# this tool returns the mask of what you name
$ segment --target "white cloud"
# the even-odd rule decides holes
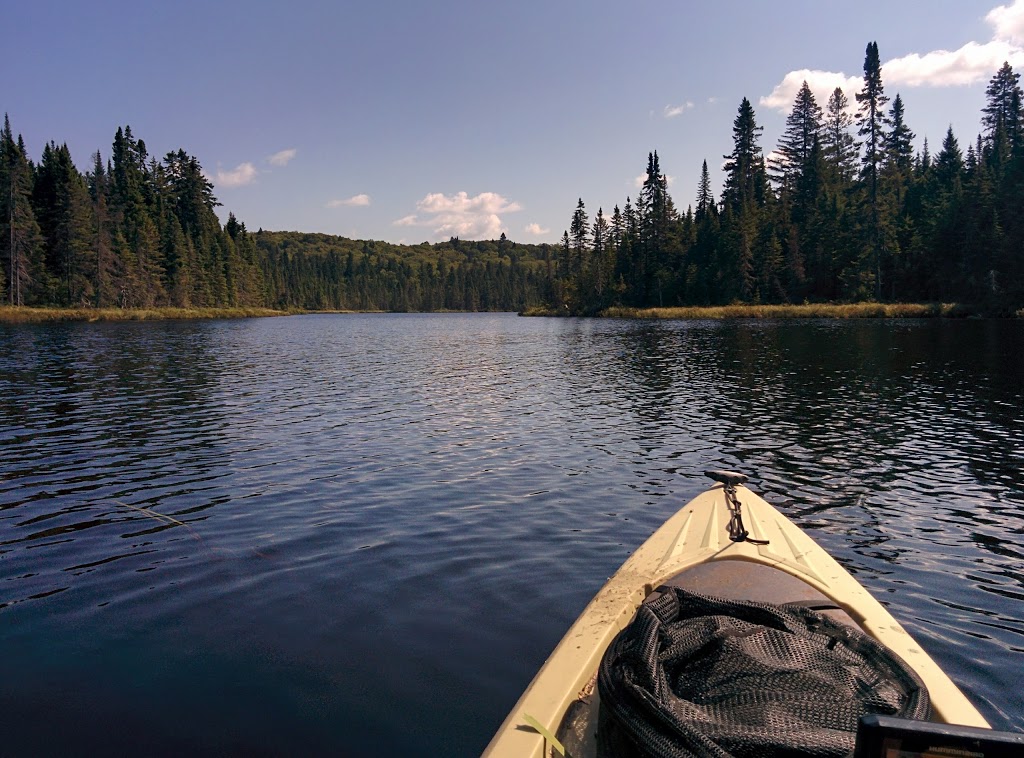
[[[408,215],[393,222],[397,226],[419,226],[431,228],[437,238],[454,236],[472,239],[495,239],[506,230],[501,219],[501,214],[522,210],[520,205],[492,192],[483,192],[471,198],[465,191],[450,196],[440,193],[430,193],[417,203],[417,213]]]
[[[361,193],[346,199],[332,199],[327,204],[327,208],[350,207],[363,207],[371,205],[371,199],[367,194]]]
[[[297,154],[297,150],[294,148],[288,148],[280,151],[270,156],[266,160],[272,165],[282,167],[287,165]]]
[[[633,183],[636,188],[642,188],[648,177],[647,171],[646,171],[634,178]],[[675,182],[675,177],[670,175],[665,175],[667,187],[671,187]]]
[[[994,39],[983,43],[971,40],[955,51],[935,50],[923,54],[913,53],[882,63],[883,84],[894,91],[900,87],[941,87],[970,85],[991,78],[1005,61],[1014,66],[1024,65],[1024,0],[1015,0],[1011,6],[998,6],[986,15],[986,21],[994,28]],[[788,112],[803,81],[807,81],[822,108],[835,87],[841,87],[849,100],[851,107],[855,107],[855,93],[863,87],[862,76],[848,76],[844,73],[804,69],[789,72],[770,94],[759,99],[761,105],[784,112]]]
[[[227,188],[243,186],[252,183],[256,178],[258,172],[254,165],[250,162],[246,162],[241,164],[231,171],[225,171],[218,169],[215,179],[215,184],[221,187]]]
[[[539,223],[531,223],[526,226],[524,231],[528,234],[538,236],[546,235],[550,233],[550,229],[541,227]]]
[[[666,119],[677,117],[686,111],[695,107],[693,101],[687,101],[679,105],[666,105],[663,111],[663,114]]]
[[[1011,6],[999,6],[995,8],[986,15],[986,21],[994,27],[996,39],[1012,42],[1018,45],[1024,45],[1024,1],[1016,0]]]
[[[940,87],[969,85],[992,77],[1005,60],[1018,67],[1024,60],[1024,52],[1021,48],[1003,40],[995,40],[982,44],[970,42],[955,51],[936,50],[923,55],[911,54],[883,63],[883,82],[895,85]]]
[[[819,106],[823,109],[836,87],[841,88],[854,108],[855,104],[854,93],[861,88],[863,80],[860,76],[847,76],[843,73],[818,70],[801,69],[801,70],[789,72],[768,96],[761,97],[759,101],[760,105],[785,112],[789,111],[804,81],[807,82]]]

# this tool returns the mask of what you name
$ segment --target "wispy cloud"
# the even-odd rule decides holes
[[[327,208],[350,207],[363,207],[371,205],[371,199],[368,194],[361,193],[345,199],[332,199],[327,204]]]
[[[282,167],[287,165],[291,160],[295,158],[297,151],[295,148],[291,148],[282,150],[266,158],[267,162],[274,166]]]
[[[667,105],[664,107],[663,114],[666,119],[677,117],[686,111],[694,108],[695,106],[692,101],[687,101],[678,105]]]
[[[882,64],[884,82],[888,88],[909,87],[942,87],[971,85],[991,77],[1005,61],[1016,67],[1024,64],[1024,0],[1015,0],[1012,5],[995,7],[984,18],[993,28],[993,38],[987,42],[970,41],[954,51],[936,50],[923,53],[913,53],[892,59]],[[855,93],[862,87],[863,81],[860,76],[849,76],[840,72],[804,69],[789,72],[770,94],[759,99],[761,105],[784,112],[790,109],[803,81],[806,81],[822,106],[836,87],[841,87],[853,106]]]
[[[228,188],[243,186],[254,182],[257,176],[258,172],[254,165],[250,162],[244,162],[231,171],[225,171],[218,169],[215,176],[215,184],[221,187]]]
[[[536,236],[542,236],[550,233],[550,229],[544,228],[539,223],[529,223],[523,230],[528,234]]]
[[[470,239],[495,239],[506,229],[500,215],[521,210],[521,206],[496,193],[486,192],[471,197],[464,191],[449,196],[442,193],[430,193],[416,204],[417,212],[403,217],[392,223],[397,226],[416,226],[430,228],[437,239],[451,236],[464,237]]]

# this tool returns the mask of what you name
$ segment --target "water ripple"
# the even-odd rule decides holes
[[[0,708],[12,716],[5,739],[11,753],[160,751],[220,752],[477,753],[551,648],[602,582],[663,519],[705,486],[700,471],[721,466],[751,472],[754,486],[817,538],[901,619],[997,725],[1024,729],[1024,710],[1013,674],[1024,664],[1024,576],[1020,535],[1024,533],[1024,330],[1014,322],[624,322],[524,319],[503,315],[383,316],[305,316],[237,322],[48,325],[0,328],[0,640],[10,662],[0,689]],[[58,706],[73,728],[62,738],[40,720]],[[122,714],[124,732],[108,729],[107,714]],[[59,693],[82,691],[89,698],[60,703]]]

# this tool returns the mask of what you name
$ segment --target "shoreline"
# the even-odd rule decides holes
[[[648,320],[804,319],[990,318],[1024,318],[1024,308],[1013,312],[999,312],[979,307],[955,303],[894,303],[808,304],[791,305],[759,305],[695,306],[660,308],[632,308],[616,306],[589,315],[596,318]],[[110,308],[65,308],[14,306],[0,306],[0,324],[30,324],[71,322],[229,319],[273,317],[307,314],[336,314],[383,313],[379,311],[331,310],[316,311],[300,310],[284,310],[256,307],[194,308],[162,307],[132,309]],[[535,305],[517,314],[526,317],[577,317],[583,315]]]
[[[593,315],[600,318],[651,320],[714,320],[737,319],[883,319],[908,318],[941,318],[954,319],[991,317],[1024,318],[1024,309],[1011,313],[1000,313],[979,307],[956,303],[870,303],[833,304],[755,305],[738,304],[725,306],[699,306],[648,308],[610,307]],[[580,315],[548,308],[530,308],[519,315],[561,317]]]
[[[161,307],[132,309],[112,308],[62,308],[18,306],[0,306],[0,324],[30,324],[68,322],[175,320],[222,319],[280,316],[291,315],[290,312],[266,308],[248,307],[218,308],[191,308]]]

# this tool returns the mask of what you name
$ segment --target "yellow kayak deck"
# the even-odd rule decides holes
[[[730,535],[730,522],[735,513],[722,485],[716,485],[690,501],[639,547],[591,601],[543,665],[485,750],[484,756],[516,758],[544,756],[548,741],[543,734],[555,735],[568,708],[584,694],[589,695],[601,657],[615,635],[629,623],[642,601],[658,586],[695,567],[719,561],[747,561],[783,571],[841,608],[863,631],[892,650],[917,672],[929,690],[935,720],[946,723],[988,728],[988,723],[938,665],[927,655],[891,614],[827,553],[780,512],[744,486],[737,486],[734,493],[741,504],[742,523],[749,533],[749,540],[735,542]]]

